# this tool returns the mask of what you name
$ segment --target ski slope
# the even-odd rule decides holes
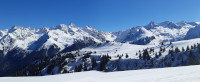
[[[96,54],[92,54],[95,55],[105,55],[107,54],[113,58],[111,59],[118,59],[117,55],[123,55],[121,54],[125,55],[128,54],[129,56],[129,58],[138,59],[139,59],[138,55],[135,54],[138,53],[139,49],[141,52],[143,49],[150,48],[154,48],[157,52],[159,51],[161,46],[166,48],[166,52],[164,53],[163,54],[163,55],[167,55],[168,54],[168,50],[172,47],[171,46],[169,42],[164,43],[164,45],[157,44],[153,45],[155,44],[139,45],[132,44],[126,43],[112,42],[106,43],[107,42],[103,43],[101,44],[103,45],[97,46],[91,46],[84,48],[81,50],[82,52],[87,51],[94,51],[92,52],[96,51]],[[200,43],[200,38],[195,38],[197,39],[184,40],[173,42],[172,41],[172,45],[175,47],[173,48],[178,47],[180,49],[182,49],[183,46],[186,50],[187,45],[188,46],[190,46],[195,44]],[[121,57],[124,58],[125,58],[125,56]],[[155,55],[151,55],[152,57]]]
[[[34,77],[2,77],[0,78],[0,82],[199,82],[200,80],[200,65],[195,65],[197,66],[191,66],[177,67],[165,68],[153,69],[137,70],[129,71],[113,72],[107,73],[95,71],[84,72],[65,74],[48,76]]]
[[[80,51],[94,51],[92,52],[96,51],[96,54],[92,54],[95,55],[104,55],[109,54],[107,55],[112,56],[112,59],[116,59],[117,58],[118,60],[118,57],[115,56],[120,55],[124,54],[122,55],[128,54],[131,58],[135,58],[138,59],[138,56],[135,55],[137,51],[138,52],[140,50],[142,50],[148,47],[148,48],[156,46],[154,45],[138,45],[126,43],[112,42],[109,43],[103,43],[102,45],[98,46],[92,46],[85,48],[84,48]]]

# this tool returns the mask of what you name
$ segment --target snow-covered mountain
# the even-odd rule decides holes
[[[69,52],[75,50],[76,50],[92,45],[96,43],[100,43],[106,41],[107,39],[112,40],[112,34],[110,33],[106,33],[95,30],[96,29],[85,27],[87,28],[80,28],[75,26],[74,24],[70,23],[69,25],[61,24],[55,27],[47,28],[49,27],[39,28],[26,28],[18,26],[14,26],[10,29],[4,30],[5,31],[0,31],[0,58],[3,58],[4,61],[14,65],[18,65],[25,60],[30,60],[36,56],[48,56],[62,52]],[[9,68],[3,69],[5,68],[0,68],[0,70],[4,70],[3,71],[16,68],[13,66],[9,66]],[[9,65],[5,63],[4,63],[0,65],[2,67]],[[103,35],[98,35],[101,34]]]
[[[134,27],[136,28],[132,28],[130,29],[125,31],[121,31],[113,33],[113,34],[117,36],[117,39],[116,37],[115,41],[120,42],[129,42],[137,44],[146,44],[150,42],[151,40],[148,39],[155,39],[154,34],[143,27]],[[147,39],[148,40],[145,39],[146,37]],[[141,40],[143,41],[140,41]]]
[[[197,22],[190,22],[188,23],[184,21],[178,23],[174,23],[169,21],[167,21],[160,23],[156,23],[152,21],[147,25],[143,27],[142,26],[134,27],[125,31],[121,31],[110,33],[112,32],[107,32],[99,31],[89,26],[87,26],[84,28],[80,28],[71,23],[68,26],[64,24],[61,24],[57,26],[50,28],[45,27],[43,28],[25,28],[17,26],[14,26],[10,29],[2,31],[0,31],[0,49],[4,51],[5,55],[9,50],[11,50],[16,47],[19,47],[23,49],[30,50],[35,50],[48,49],[51,45],[55,45],[61,50],[62,50],[66,47],[71,45],[78,40],[83,40],[83,42],[85,37],[90,38],[96,42],[99,43],[103,42],[107,40],[110,41],[123,42],[127,42],[135,44],[138,44],[159,43],[163,41],[175,41],[184,39],[185,35],[188,40],[190,38],[196,38],[190,34],[194,34],[198,35],[198,30],[197,33],[196,33],[189,31],[188,35],[186,36],[186,34],[189,29],[192,28],[191,30],[196,30],[200,24]],[[194,27],[197,26],[197,28]]]
[[[53,45],[57,46],[60,50],[62,50],[68,46],[69,46],[73,44],[78,40],[83,40],[83,41],[87,38],[89,38],[98,43],[108,40],[112,40],[112,36],[111,33],[107,33],[99,31],[96,30],[90,27],[86,26],[86,28],[81,28],[77,27],[73,24],[68,25],[68,26],[64,24],[60,24],[60,25],[50,28],[45,27],[43,28],[25,28],[17,26],[14,26],[10,29],[4,31],[0,31],[0,49],[4,51],[4,55],[5,54],[10,50],[15,49],[13,48],[18,47],[27,50],[35,50],[48,49]]]
[[[198,22],[187,22],[183,21],[181,22],[175,23],[168,21],[157,23],[152,21],[148,25],[144,26],[140,26],[134,27],[124,31],[112,32],[107,32],[99,31],[95,29],[90,26],[87,26],[83,28],[77,26],[71,23],[69,25],[61,24],[57,26],[49,28],[50,27],[36,28],[26,28],[18,26],[14,26],[10,29],[5,29],[7,30],[0,31],[0,59],[2,59],[0,62],[0,66],[5,68],[0,68],[0,71],[7,71],[15,69],[17,66],[20,70],[20,64],[22,68],[23,67],[22,63],[27,60],[26,64],[31,63],[32,58],[39,56],[51,56],[57,54],[79,50],[83,52],[86,51],[97,51],[98,54],[104,53],[104,54],[108,53],[116,56],[116,54],[124,54],[129,53],[127,54],[135,53],[139,50],[149,47],[156,46],[163,42],[168,43],[166,42],[173,41],[171,42],[187,39],[200,38],[198,30],[200,23]],[[139,57],[134,55],[133,55],[133,57]]]
[[[40,28],[25,28],[17,26],[13,26],[11,29],[3,30],[5,31],[0,31],[0,50],[4,51],[4,56],[9,51],[17,47],[18,47],[25,50],[32,51],[38,51],[44,49],[48,50],[49,48],[53,46],[57,48],[59,52],[60,51],[72,45],[78,41],[78,40],[85,41],[88,39],[92,39],[91,40],[97,43],[101,43],[107,41],[112,41],[126,43],[126,42],[134,44],[138,44],[142,45],[147,44],[159,44],[164,41],[164,42],[171,41],[177,41],[185,39],[190,39],[197,38],[199,33],[198,31],[197,31],[200,24],[199,22],[187,22],[183,21],[178,23],[174,23],[169,21],[162,22],[160,23],[156,23],[152,21],[147,25],[143,27],[142,26],[134,27],[130,29],[124,31],[112,32],[107,32],[99,31],[89,26],[87,26],[84,28],[80,28],[71,23],[69,25],[61,24],[57,26],[49,28],[48,27]],[[189,32],[187,30],[191,29]]]
[[[200,24],[197,22],[187,22],[183,21],[178,23],[174,23],[169,21],[162,22],[160,23],[156,23],[153,21],[152,20],[149,24],[143,27],[139,26],[138,27],[134,27],[125,31],[120,31],[112,33],[118,37],[114,40],[120,42],[128,42],[136,44],[146,44],[150,43],[154,44],[158,44],[164,41],[164,42],[171,41],[176,41],[183,40],[187,33],[190,28],[194,28],[196,26]]]

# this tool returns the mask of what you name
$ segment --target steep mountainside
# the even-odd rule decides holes
[[[199,29],[200,31],[200,25],[199,25],[194,28],[192,28],[188,31],[186,37],[185,35],[185,39],[189,39],[200,38],[200,34]]]

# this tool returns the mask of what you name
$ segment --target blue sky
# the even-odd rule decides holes
[[[132,27],[140,25],[141,26],[147,25],[150,21],[161,22],[168,20],[169,21],[178,22],[183,20],[188,21],[200,21],[200,0],[0,0],[0,29],[10,28],[15,25],[18,26],[28,27],[32,27],[37,28],[46,26],[49,27],[55,26],[59,24],[68,24],[71,22],[75,24],[80,27],[85,27],[87,24],[99,30],[106,31],[111,31],[125,30]]]

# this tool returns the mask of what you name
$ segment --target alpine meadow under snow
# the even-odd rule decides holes
[[[112,32],[107,32],[99,31],[95,29],[90,26],[82,27],[84,28],[78,27],[71,23],[69,25],[61,24],[55,27],[47,28],[49,27],[37,28],[25,28],[18,26],[14,26],[10,29],[0,31],[0,76],[44,76],[46,77],[38,77],[38,80],[52,79],[51,82],[58,81],[62,82],[65,81],[92,81],[99,82],[103,81],[107,82],[114,81],[124,82],[129,81],[193,81],[200,80],[197,74],[199,66],[184,67],[170,68],[166,68],[163,67],[174,67],[178,66],[199,65],[200,63],[200,32],[198,31],[200,28],[200,22],[189,22],[183,21],[178,23],[174,23],[169,21],[158,23],[152,22],[145,26],[139,26],[128,29],[124,31]],[[36,77],[14,78],[6,77],[4,78],[0,78],[3,81],[8,79],[10,81],[16,79],[19,81],[30,79],[36,79],[30,81],[37,81]],[[151,69],[149,68],[165,68],[161,69]],[[149,77],[145,79],[140,79],[143,77]],[[81,78],[79,79],[71,79],[69,78]],[[55,74],[63,74],[65,75],[54,75]],[[75,72],[81,72],[83,73],[73,73]],[[46,75],[52,75],[54,76],[45,76]],[[127,70],[134,70],[132,71],[125,71]],[[115,72],[117,71],[124,71],[122,72]],[[110,73],[103,73],[105,72],[112,72]],[[62,78],[60,79],[53,79],[55,78]],[[72,73],[70,74],[64,74],[65,73]],[[146,69],[144,70],[138,70],[140,69]],[[84,71],[90,71],[88,72],[83,72]],[[111,78],[107,77],[111,76]]]

